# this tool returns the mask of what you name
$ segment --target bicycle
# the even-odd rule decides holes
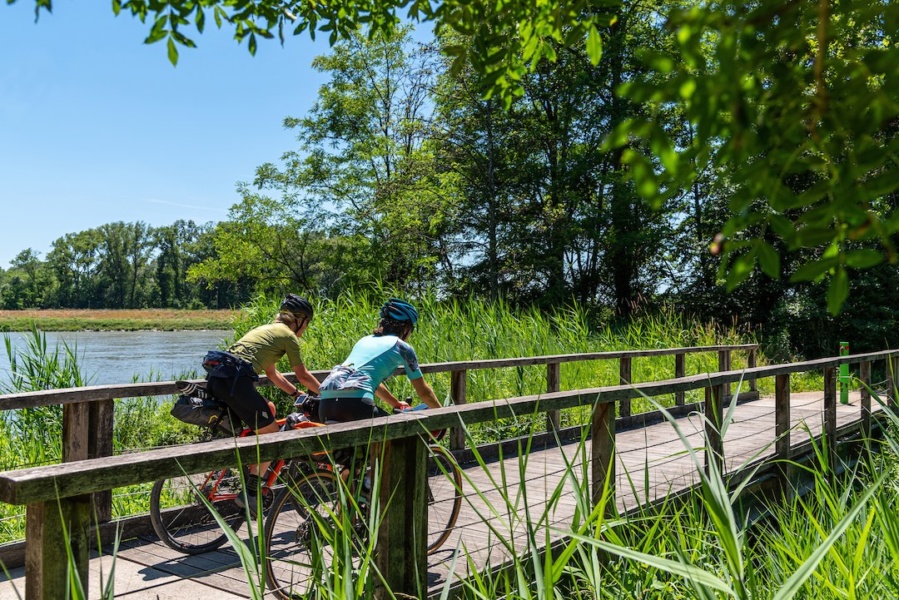
[[[150,496],[150,517],[153,528],[160,540],[169,547],[184,554],[194,555],[216,550],[224,544],[228,538],[207,506],[200,498],[200,493],[234,532],[239,530],[246,518],[246,511],[234,502],[241,490],[241,478],[237,472],[229,467],[205,473],[178,476],[159,480],[154,483]],[[290,464],[285,458],[273,462],[261,482],[261,494],[263,511],[271,505],[281,472]],[[302,419],[295,413],[291,416],[277,420],[281,427],[302,428],[323,425]],[[204,388],[185,382],[175,382],[206,400],[216,402]],[[249,428],[244,428],[233,433],[238,437],[245,437],[255,432]]]
[[[363,544],[367,534],[367,499],[364,493],[356,495],[354,483],[345,484],[340,473],[329,469],[318,469],[300,474],[299,478],[285,486],[275,499],[265,521],[266,575],[268,587],[278,598],[289,599],[303,596],[319,579],[320,574],[331,565],[334,557],[334,542],[349,523],[357,539],[352,541],[357,549]],[[446,542],[455,526],[461,507],[461,471],[451,453],[440,444],[428,443],[428,527],[427,554],[433,554]],[[347,519],[342,518],[348,509],[355,513]],[[438,442],[445,432],[430,437]]]
[[[241,477],[232,469],[226,468],[204,473],[163,479],[154,483],[150,499],[150,517],[155,532],[168,547],[185,554],[194,555],[218,549],[227,541],[227,536],[200,496],[206,499],[232,530],[238,531],[246,518],[246,511],[234,503],[241,489]],[[323,452],[291,462],[287,458],[274,461],[261,481],[262,512],[269,514],[264,530],[272,531],[291,505],[285,498],[289,488],[278,482],[283,478],[296,489],[302,488],[304,482],[329,481],[335,484],[340,474],[334,472],[330,458]],[[433,458],[429,462],[443,474],[443,478],[429,477],[429,530],[428,551],[433,554],[450,535],[461,508],[461,471],[449,452],[435,443],[428,447]],[[295,413],[277,422],[291,428],[319,427],[324,425],[309,420],[303,415]],[[246,428],[234,434],[242,437],[252,434],[254,430]],[[301,396],[294,405],[301,407],[307,397]],[[330,494],[320,496],[321,500],[337,497]],[[453,482],[448,486],[446,473]],[[432,467],[428,473],[438,474]]]

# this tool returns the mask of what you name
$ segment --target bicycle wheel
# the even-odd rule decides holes
[[[427,489],[428,503],[428,528],[427,553],[432,554],[445,543],[457,521],[460,512],[462,501],[461,487],[462,483],[461,471],[451,453],[443,447],[438,445],[429,445],[428,485]]]
[[[245,513],[233,501],[240,488],[240,478],[230,468],[211,472],[160,480],[154,483],[150,498],[150,515],[153,528],[161,540],[170,548],[186,554],[198,554],[217,549],[227,541],[227,537],[210,510],[201,499],[200,494],[204,494],[216,512],[224,518],[230,528],[237,532],[245,518]]]
[[[277,598],[286,599],[301,598],[320,582],[332,563],[333,552],[329,538],[337,528],[331,525],[340,508],[338,476],[328,470],[319,470],[311,473],[300,474],[284,488],[276,498],[266,519],[264,528],[265,542],[265,564],[268,587]]]

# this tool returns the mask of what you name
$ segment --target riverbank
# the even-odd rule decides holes
[[[44,331],[168,331],[191,330],[233,330],[233,318],[239,313],[233,310],[191,310],[155,309],[121,310],[59,309],[45,310],[0,310],[0,332],[28,331],[34,326]]]

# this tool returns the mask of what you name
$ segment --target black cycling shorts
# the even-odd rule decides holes
[[[271,409],[267,399],[258,392],[253,378],[246,376],[236,377],[208,377],[207,386],[212,393],[214,397],[227,404],[232,413],[242,420],[246,425],[254,430],[266,427],[275,421],[275,415],[271,414]]]
[[[319,407],[319,417],[321,422],[325,423],[329,421],[345,422],[375,418],[390,415],[386,411],[375,405],[372,400],[361,398],[322,398]]]

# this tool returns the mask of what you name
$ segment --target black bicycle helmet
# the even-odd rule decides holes
[[[314,311],[313,307],[309,301],[305,298],[291,293],[286,296],[282,302],[280,308],[281,312],[288,312],[295,315],[302,315],[306,316],[310,319],[313,317]]]
[[[380,318],[401,322],[410,322],[414,327],[418,319],[418,312],[412,305],[402,300],[395,298],[391,298],[381,307],[380,314]]]

